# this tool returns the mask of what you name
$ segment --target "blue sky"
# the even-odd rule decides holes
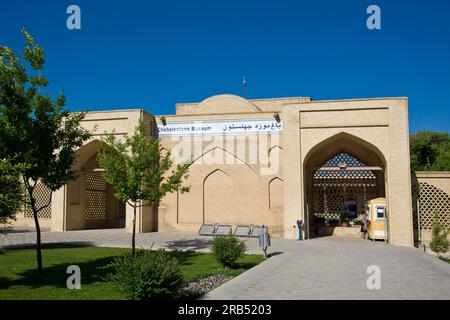
[[[155,114],[173,114],[176,102],[196,102],[214,94],[227,93],[242,95],[242,77],[247,76],[247,98],[258,98],[298,96],[310,96],[313,100],[395,96],[409,96],[410,131],[428,129],[450,131],[450,0],[410,1],[404,0],[386,1],[342,0],[288,1],[284,0],[170,1],[92,1],[57,1],[3,0],[0,9],[0,43],[18,50],[23,49],[23,39],[19,29],[26,26],[46,52],[46,75],[51,84],[48,91],[53,95],[62,90],[68,98],[67,103],[71,110],[141,108]],[[81,30],[69,31],[66,26],[66,9],[71,3],[81,7]],[[372,4],[380,5],[382,30],[370,30],[366,29],[366,8]]]

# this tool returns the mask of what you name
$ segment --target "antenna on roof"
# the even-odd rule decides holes
[[[243,96],[245,99],[246,95],[246,89],[247,83],[246,78],[244,75],[242,84],[243,88]]]

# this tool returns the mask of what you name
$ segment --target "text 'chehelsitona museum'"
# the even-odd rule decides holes
[[[170,151],[176,162],[190,162],[189,176],[185,184],[191,186],[189,193],[176,192],[166,196],[157,208],[142,207],[138,215],[137,232],[196,233],[202,224],[230,225],[233,229],[240,225],[266,225],[272,235],[292,239],[298,238],[298,219],[303,221],[303,237],[310,238],[328,233],[336,235],[352,235],[358,228],[352,223],[365,209],[371,199],[383,199],[386,206],[386,231],[390,244],[412,246],[417,232],[417,203],[421,202],[421,230],[424,238],[430,235],[432,210],[439,209],[448,228],[450,223],[450,174],[445,172],[410,172],[408,116],[408,101],[405,97],[323,101],[314,101],[304,97],[264,99],[246,99],[233,95],[218,95],[206,99],[199,103],[177,103],[175,115],[152,115],[142,110],[122,110],[89,112],[81,125],[94,132],[92,139],[78,150],[75,166],[80,173],[78,178],[54,193],[51,206],[40,214],[43,227],[54,231],[107,228],[124,228],[131,231],[132,208],[115,199],[113,189],[103,178],[96,156],[105,133],[113,132],[119,136],[131,135],[140,118],[148,124],[149,135],[159,136],[164,149]],[[31,211],[26,208],[14,224],[22,226],[33,226]],[[37,190],[44,200],[47,191],[42,184]],[[342,228],[343,216],[349,223]]]

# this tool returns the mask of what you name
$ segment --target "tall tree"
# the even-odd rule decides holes
[[[154,206],[159,204],[162,198],[168,193],[178,190],[182,192],[189,192],[189,186],[182,186],[183,180],[187,178],[188,164],[179,164],[174,168],[170,152],[163,154],[159,139],[148,135],[145,124],[142,119],[136,128],[132,137],[126,136],[124,141],[119,141],[114,134],[107,135],[99,152],[98,157],[98,161],[100,165],[104,170],[104,179],[113,186],[116,191],[115,196],[120,200],[129,204],[134,209],[133,218],[132,245],[132,254],[135,255],[136,215],[138,207],[146,205]]]
[[[411,169],[414,171],[450,171],[450,134],[446,132],[420,131],[410,136]]]
[[[27,203],[32,210],[36,231],[37,270],[42,273],[41,236],[39,221],[39,212],[51,205],[51,194],[42,206],[37,200],[36,184],[41,183],[53,192],[60,188],[70,180],[75,178],[76,174],[71,168],[75,158],[75,151],[90,137],[90,133],[80,127],[80,122],[84,117],[86,113],[72,113],[64,108],[65,102],[65,97],[62,93],[55,99],[42,92],[48,84],[47,79],[41,73],[45,60],[44,51],[27,31],[22,29],[26,43],[22,57],[15,54],[12,49],[5,46],[0,46],[0,159],[12,156],[13,164],[24,164],[19,171],[27,197]],[[29,65],[27,69],[26,61]]]

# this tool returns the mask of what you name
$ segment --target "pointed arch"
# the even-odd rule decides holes
[[[232,163],[235,164],[242,164],[249,168],[255,175],[257,174],[254,168],[234,154],[223,148],[218,146],[215,146],[211,148],[204,152],[199,156],[192,161],[189,166],[191,166],[201,159],[206,155],[215,151],[216,150],[220,150],[225,153],[231,156],[235,159],[237,163]]]
[[[216,169],[207,174],[203,180],[203,185],[205,182],[211,175],[217,173],[215,172],[219,172],[225,175],[230,178],[230,175],[223,170],[221,169]]]
[[[277,145],[275,145],[271,147],[268,152],[268,167],[272,169],[276,166],[278,170],[281,168],[282,158],[281,158],[284,150],[281,146]]]
[[[351,221],[364,212],[366,201],[373,198],[386,196],[386,178],[385,174],[386,168],[386,160],[380,149],[370,142],[346,132],[340,132],[331,136],[312,147],[306,155],[303,162],[304,182],[304,192],[306,219],[308,227],[307,231],[312,237],[321,235],[320,229],[324,221],[332,221],[332,226],[339,226],[346,219]]]
[[[368,141],[356,136],[343,131],[333,135],[317,144],[308,151],[303,161],[305,165],[310,162],[313,155],[317,158],[314,162],[323,163],[333,155],[340,152],[344,152],[352,154],[368,165],[377,165],[382,167],[386,167],[386,159],[384,155],[378,147]],[[319,156],[317,150],[321,150],[320,154]]]
[[[233,207],[234,201],[233,202],[234,194],[233,181],[229,175],[224,171],[220,169],[215,169],[207,175],[203,181],[203,223],[231,223],[235,220]]]
[[[97,159],[97,155],[101,147],[103,142],[97,139],[93,139],[77,150],[76,155],[76,160],[72,170],[79,172],[78,177],[74,180],[67,182],[66,191],[65,230],[74,230],[96,228],[121,228],[125,227],[125,220],[126,208],[125,203],[118,200],[114,195],[115,191],[112,185],[106,182],[100,169]]]
[[[73,166],[75,170],[81,170],[84,165],[94,156],[97,154],[101,147],[103,142],[102,141],[97,139],[93,139],[79,148],[76,152],[76,157],[75,161],[74,166]]]
[[[283,147],[282,147],[279,145],[273,145],[268,151],[269,155],[272,151],[272,150],[277,149],[281,149],[279,150],[284,151]]]
[[[275,177],[270,180],[268,184],[269,200],[269,209],[283,209],[284,205],[284,196],[283,181],[280,177]]]

